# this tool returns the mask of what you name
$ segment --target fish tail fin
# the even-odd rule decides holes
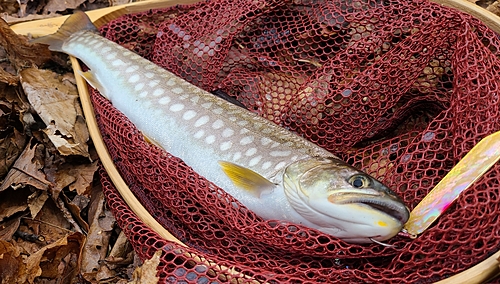
[[[73,34],[80,31],[97,31],[97,29],[91,21],[89,17],[82,11],[76,11],[75,13],[68,17],[56,33],[41,37],[35,39],[30,42],[35,43],[39,43],[49,45],[49,50],[55,51],[62,52],[63,45],[68,38]]]

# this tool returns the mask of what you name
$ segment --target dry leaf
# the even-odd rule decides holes
[[[44,13],[51,13],[55,12],[64,11],[67,9],[74,9],[78,7],[83,3],[86,1],[84,0],[49,0],[47,4],[44,9]]]
[[[78,100],[78,92],[74,85],[63,83],[59,75],[51,71],[34,68],[24,69],[20,74],[22,86],[31,104],[36,111],[47,126],[45,132],[62,155],[80,155],[85,157],[89,157],[87,141],[89,136]]]
[[[29,207],[32,218],[36,218],[36,217],[43,207],[46,201],[49,197],[47,191],[37,191],[28,197],[28,207]]]
[[[0,19],[0,45],[5,49],[8,59],[18,73],[21,69],[35,65],[39,66],[46,62],[51,58],[51,54],[45,45],[29,43],[25,36],[18,35],[10,29],[9,25],[4,20]]]
[[[8,188],[7,190],[0,192],[0,221],[4,220],[7,218],[12,216],[17,213],[25,211],[28,207],[27,201],[28,197],[31,193],[30,189],[27,187],[23,188],[20,188],[16,190],[12,188]]]
[[[23,259],[18,248],[10,243],[6,241],[0,240],[0,279],[1,283],[10,283],[15,284],[17,283],[22,284],[26,282],[27,275],[26,272],[26,266],[23,261]]]
[[[70,283],[75,276],[79,269],[81,252],[85,238],[83,234],[75,232],[56,241],[42,248],[35,253],[30,255],[26,260],[28,272],[28,279],[29,283],[35,283],[35,278],[40,277],[59,280],[66,279],[65,283]]]
[[[39,158],[44,155],[39,154],[44,151],[44,146],[40,144],[31,145],[30,143],[16,161],[7,175],[0,188],[0,192],[11,186],[16,187],[29,185],[42,190],[48,190],[51,185],[51,182],[47,180],[45,175],[42,170],[44,166],[43,161]]]
[[[17,217],[13,218],[4,222],[0,223],[0,240],[5,241],[10,241],[15,232],[18,230],[21,220],[21,215]]]
[[[87,240],[82,257],[81,273],[86,280],[91,282],[97,280],[97,274],[95,270],[96,267],[101,267],[101,260],[104,260],[108,251],[108,247],[111,235],[115,222],[113,215],[105,205],[105,200],[100,186],[93,189],[91,196],[92,196],[89,208],[88,215],[90,228],[87,235]],[[104,278],[104,275],[99,276]],[[107,278],[109,275],[105,274]]]
[[[139,267],[137,267],[133,274],[133,279],[128,284],[149,284],[158,283],[159,279],[157,275],[157,268],[160,262],[160,257],[162,253],[162,250],[157,250],[151,259],[145,261],[143,265]]]

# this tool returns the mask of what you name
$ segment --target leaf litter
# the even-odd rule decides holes
[[[159,255],[143,264],[120,229],[107,205],[96,175],[99,166],[98,157],[89,136],[79,100],[74,78],[66,57],[51,54],[45,46],[29,43],[26,37],[15,35],[6,22],[0,19],[0,283],[130,283],[157,283],[156,271],[159,261]],[[5,0],[0,2],[0,11],[12,18],[26,19],[30,18],[56,16],[60,13],[70,13],[73,8],[96,8],[129,2],[121,0],[110,2],[78,0],[68,1],[53,0],[45,1],[15,1]]]

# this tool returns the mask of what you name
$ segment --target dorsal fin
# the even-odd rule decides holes
[[[65,41],[73,34],[80,31],[93,31],[97,32],[97,28],[93,24],[88,16],[84,12],[80,11],[76,11],[75,13],[68,17],[56,33],[38,38],[31,41],[33,43],[38,43],[45,44],[49,45],[50,50],[54,51],[63,52],[62,47]]]

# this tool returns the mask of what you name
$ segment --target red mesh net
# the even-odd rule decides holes
[[[379,179],[397,192],[412,209],[480,139],[500,129],[499,94],[500,56],[500,37],[476,19],[462,13],[425,1],[356,0],[352,1],[301,0],[287,1],[268,1],[233,0],[208,2],[124,16],[100,29],[106,37],[132,50],[208,91],[220,89],[241,102],[250,110],[291,130],[340,156],[350,163]],[[434,226],[414,240],[396,237],[389,241],[394,247],[349,244],[311,229],[279,221],[264,221],[176,158],[144,141],[138,130],[106,100],[94,93],[92,98],[102,133],[117,166],[133,192],[154,217],[190,248],[184,248],[162,239],[143,224],[127,207],[111,184],[105,172],[101,173],[109,205],[142,258],[151,257],[156,249],[162,248],[164,252],[159,270],[163,282],[184,281],[192,283],[232,282],[223,269],[240,272],[261,282],[335,282],[345,283],[388,282],[432,282],[465,270],[497,251],[500,243],[500,225],[498,221],[500,164],[496,164],[489,172],[468,189]],[[237,283],[251,280],[243,276]]]

